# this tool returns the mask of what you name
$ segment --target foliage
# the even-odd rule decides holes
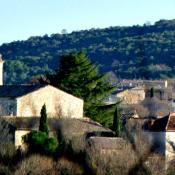
[[[54,165],[55,163],[52,158],[43,155],[35,154],[33,155],[29,155],[31,156],[27,157],[19,162],[15,168],[15,170],[12,174],[16,175],[23,174],[30,175],[28,174],[37,175],[41,175],[46,174],[44,175],[54,174],[58,174],[55,171]]]
[[[47,134],[45,132],[37,131],[33,131],[23,137],[24,142],[28,144],[29,148],[30,151],[33,152],[37,152],[45,154],[49,154],[54,155],[52,154],[56,153],[58,146],[58,142],[56,138],[49,138]]]
[[[102,122],[100,118],[105,118],[109,115],[109,111],[106,107],[103,111],[104,101],[105,97],[109,96],[114,89],[114,87],[106,81],[106,76],[105,74],[101,75],[98,70],[98,67],[92,63],[84,53],[80,52],[78,53],[73,53],[62,57],[60,61],[60,65],[58,70],[53,74],[47,74],[47,81],[51,84],[63,90],[76,96],[84,99],[85,104],[84,106],[85,116],[91,117],[91,118],[100,121],[98,122]]]
[[[145,25],[141,26],[137,25],[130,27],[113,27],[102,29],[93,29],[63,34],[53,34],[50,36],[45,35],[43,36],[31,37],[25,41],[18,41],[7,44],[0,45],[0,51],[3,55],[5,60],[5,84],[18,83],[20,84],[29,81],[30,77],[43,74],[47,71],[51,71],[55,69],[59,62],[59,58],[61,55],[82,50],[85,51],[92,61],[102,65],[100,70],[102,73],[110,71],[114,71],[119,78],[150,78],[154,79],[159,78],[173,77],[175,74],[175,62],[171,61],[175,59],[175,51],[174,49],[175,45],[174,41],[175,33],[175,20],[161,20],[152,25]]]
[[[84,171],[83,167],[78,163],[74,160],[73,162],[72,160],[65,158],[67,157],[62,157],[57,161],[56,165],[56,169],[58,173],[59,171],[59,174],[64,175],[70,175],[75,174],[73,175],[78,175],[87,174]]]
[[[57,152],[58,146],[58,141],[57,139],[53,137],[49,137],[49,133],[48,124],[47,115],[46,107],[45,103],[42,107],[41,112],[40,123],[39,127],[39,131],[33,131],[23,137],[24,142],[28,144],[30,152],[37,152],[46,154],[50,154],[52,155]]]
[[[154,96],[154,88],[153,86],[150,90],[150,97],[153,98]]]
[[[42,107],[40,114],[41,114],[40,120],[39,131],[44,132],[47,134],[49,133],[48,123],[47,114],[46,107],[45,103]]]
[[[117,105],[114,113],[113,124],[112,129],[116,134],[116,136],[120,136],[122,132],[123,128],[123,126],[120,110],[118,105]]]

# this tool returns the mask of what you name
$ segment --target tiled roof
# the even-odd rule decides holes
[[[2,85],[4,86],[0,86],[0,97],[9,97],[14,98],[19,97],[31,92],[43,87],[47,85]]]
[[[108,149],[110,150],[112,149],[121,150],[127,145],[127,141],[122,138],[114,137],[90,137],[88,140],[88,145],[90,146],[94,146],[99,149],[99,148],[103,149],[107,149],[106,150]]]
[[[164,116],[166,117],[159,118],[155,120],[154,121],[153,123],[148,129],[152,131],[166,131],[166,128],[169,116]]]
[[[169,116],[168,122],[166,128],[167,131],[175,131],[175,113],[171,113]]]
[[[154,121],[149,127],[148,130],[153,131],[175,131],[175,113],[171,113],[168,115],[164,117],[160,118],[159,118],[155,120]]]
[[[112,131],[103,127],[103,126],[96,122],[89,120],[87,121],[83,119],[69,118],[49,118],[48,116],[48,120],[49,128],[52,130],[57,130],[58,128],[64,130],[67,134],[69,130],[71,132],[69,133],[78,132],[103,131]],[[39,128],[40,117],[21,117],[7,116],[3,116],[5,117],[0,117],[2,118],[17,129],[18,130],[35,130]]]

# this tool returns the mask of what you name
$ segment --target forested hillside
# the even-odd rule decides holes
[[[119,78],[140,78],[153,79],[171,77],[175,76],[175,20],[160,20],[153,25],[147,24],[142,26],[122,27],[111,27],[103,29],[93,29],[75,32],[69,34],[65,33],[61,34],[53,34],[50,36],[46,35],[42,36],[32,37],[25,41],[18,41],[6,44],[2,44],[0,47],[0,52],[5,59],[5,84],[24,83],[29,81],[34,76],[42,74],[46,71],[50,71],[58,67],[59,60],[59,56],[75,51],[85,51],[91,60],[101,65],[100,70],[103,72],[114,71]]]

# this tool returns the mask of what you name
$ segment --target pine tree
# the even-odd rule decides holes
[[[46,107],[45,103],[42,107],[40,114],[41,115],[40,120],[39,131],[44,132],[47,134],[49,134],[48,124],[47,115]]]
[[[91,62],[85,54],[81,52],[77,53],[74,53],[64,56],[61,57],[59,68],[60,69],[56,70],[55,74],[47,74],[47,79],[49,83],[67,92],[83,99],[85,104],[84,105],[84,110],[85,116],[90,117],[102,123],[105,123],[105,118],[110,116],[109,115],[108,111],[105,106],[105,109],[107,110],[103,110],[104,103],[103,102],[105,98],[105,97],[109,96],[114,89],[114,87],[106,81],[106,74],[100,75],[99,71],[97,66]],[[112,106],[108,106],[110,112]]]

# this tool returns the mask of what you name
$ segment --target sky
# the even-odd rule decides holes
[[[112,26],[123,26],[142,25],[148,21],[152,23],[161,19],[175,19],[175,0],[0,0],[0,44],[14,41],[19,40],[24,40],[32,36],[41,36],[46,34],[61,33],[62,29],[66,29],[68,33],[75,31],[88,29],[95,28],[104,28]]]

